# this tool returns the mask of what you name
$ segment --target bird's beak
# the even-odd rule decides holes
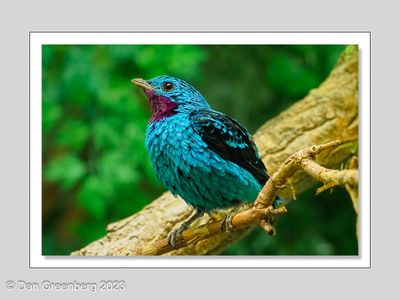
[[[135,85],[143,88],[144,89],[149,90],[153,90],[153,87],[145,80],[141,78],[135,78],[137,79],[132,79],[131,82]]]

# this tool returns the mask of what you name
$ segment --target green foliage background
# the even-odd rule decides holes
[[[253,132],[262,124],[304,96],[326,78],[344,47],[339,45],[329,46],[296,45],[290,46],[255,46],[129,45],[46,45],[42,47],[43,86],[42,120],[43,144],[43,188],[42,224],[43,238],[42,251],[44,255],[66,255],[103,236],[107,224],[128,216],[138,211],[164,191],[156,179],[144,146],[144,135],[150,112],[143,92],[131,85],[130,78],[141,77],[147,79],[163,74],[173,75],[187,80],[200,90],[213,107],[236,118]],[[223,254],[352,255],[357,253],[357,243],[355,235],[355,216],[348,195],[339,189],[315,197],[313,190],[300,196],[299,200],[289,205],[290,213],[279,220],[277,237],[271,238],[259,230],[255,230],[246,238],[228,248]]]

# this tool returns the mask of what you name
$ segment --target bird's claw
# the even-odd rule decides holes
[[[187,230],[187,226],[181,225],[181,226],[172,230],[168,235],[167,239],[170,246],[175,249],[178,249],[178,245],[182,243],[183,241],[183,239],[181,235],[183,231]]]
[[[221,223],[221,230],[225,232],[227,237],[231,239],[233,239],[235,238],[234,229],[232,224],[232,220],[236,213],[237,212],[235,212],[228,213]]]
[[[183,231],[187,230],[192,223],[200,217],[204,215],[204,211],[199,209],[196,209],[193,215],[184,222],[181,224],[179,228],[176,228],[171,231],[168,236],[168,241],[169,245],[175,249],[179,249],[178,245],[179,245],[184,242],[184,241],[181,235]]]

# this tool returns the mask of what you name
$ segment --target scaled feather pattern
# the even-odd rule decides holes
[[[251,136],[243,126],[231,117],[212,109],[202,95],[188,83],[180,79],[169,76],[159,76],[150,80],[134,79],[133,83],[141,87],[147,95],[153,113],[147,128],[145,144],[149,154],[158,179],[175,195],[179,195],[189,205],[199,210],[209,212],[215,209],[228,207],[240,202],[254,202],[262,187],[269,178],[265,167],[259,155],[258,150]]]

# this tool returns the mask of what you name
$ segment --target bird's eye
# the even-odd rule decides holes
[[[167,92],[171,91],[174,87],[173,83],[169,82],[165,82],[164,84],[163,82],[162,89]]]

